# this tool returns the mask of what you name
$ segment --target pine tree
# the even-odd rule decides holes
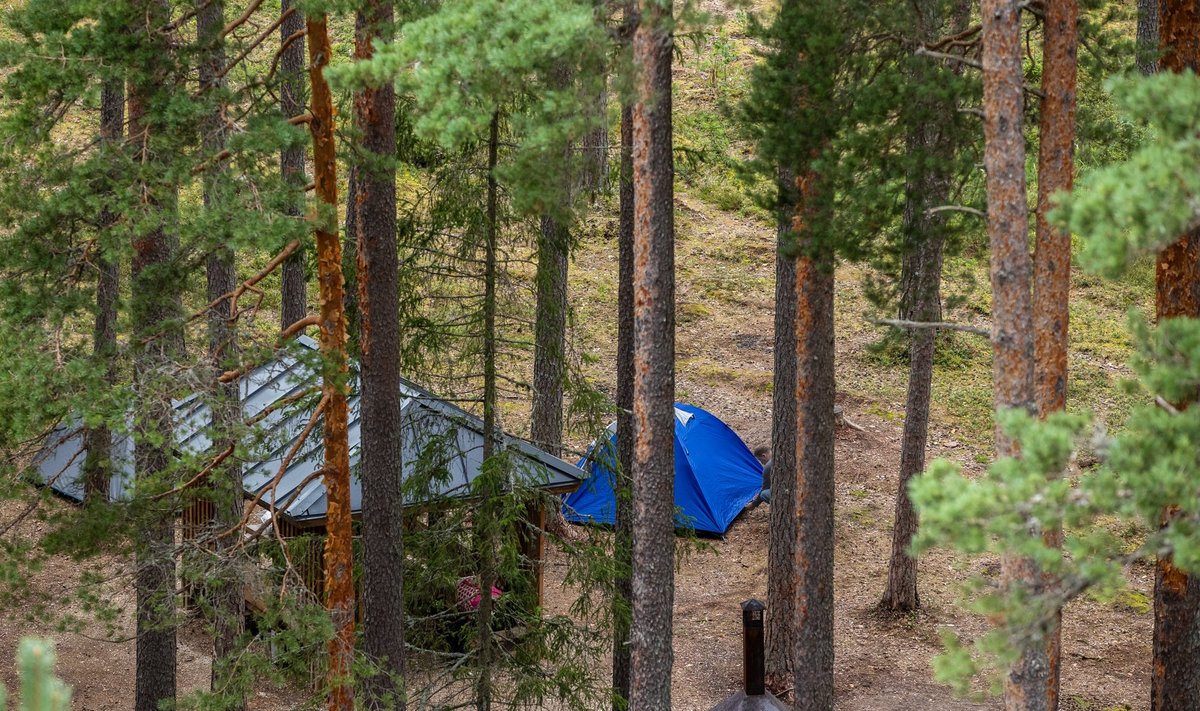
[[[1078,4],[1073,0],[1063,0],[1046,5],[1041,116],[1039,136],[1038,197],[1037,209],[1033,315],[1035,335],[1035,386],[1038,411],[1041,417],[1065,409],[1068,371],[1068,334],[1071,251],[1071,235],[1050,225],[1049,218],[1053,195],[1072,188],[1075,129],[1078,29]],[[1046,708],[1054,709],[1058,707],[1061,660],[1061,610],[1047,632],[1046,658],[1049,664],[1046,697]],[[1061,525],[1055,523],[1044,533],[1050,545],[1061,546]]]
[[[395,168],[392,162],[395,149],[395,92],[388,82],[377,88],[366,87],[355,93],[355,124],[364,154],[354,173],[353,196],[347,210],[355,213],[360,321],[362,444],[360,462],[363,493],[363,611],[365,652],[380,668],[366,686],[367,702],[372,708],[402,707],[405,660],[403,566],[396,564],[403,559],[401,443],[400,332],[399,314]],[[394,19],[390,4],[374,0],[357,13],[355,55],[359,60],[370,60],[374,46]]]
[[[1155,616],[1151,686],[1151,708],[1160,711],[1200,706],[1200,586],[1193,584],[1191,576],[1176,566],[1171,556],[1159,556],[1156,567],[1154,593]],[[1191,228],[1174,243],[1166,247],[1159,253],[1156,265],[1155,314],[1159,324],[1181,317],[1194,319],[1200,317],[1200,231]],[[1168,0],[1159,4],[1160,70],[1180,73],[1200,71],[1200,8],[1194,3]],[[1169,506],[1163,513],[1164,521],[1175,514]],[[1186,406],[1194,397],[1177,405]]]
[[[954,94],[925,92],[922,97],[901,102],[910,109],[906,122],[905,149],[912,162],[905,176],[905,201],[901,230],[904,245],[901,270],[899,319],[927,323],[941,321],[941,297],[942,263],[946,237],[946,217],[931,211],[948,202],[954,176],[955,123],[945,117],[958,115]],[[907,491],[911,478],[924,470],[937,329],[920,327],[912,332],[909,356],[909,375],[891,553],[886,587],[880,607],[894,611],[909,611],[919,608],[916,559],[909,554],[909,547],[919,524]],[[943,2],[921,2],[914,15],[918,43],[930,42],[945,24]],[[908,74],[915,87],[925,87],[944,78],[948,71],[918,57],[919,64],[908,62]],[[949,28],[952,35],[965,31],[971,4],[960,0],[955,4]]]
[[[135,477],[149,487],[162,486],[171,469],[173,426],[170,398],[163,388],[173,362],[184,354],[183,332],[179,327],[179,286],[171,269],[177,238],[167,232],[173,228],[174,186],[162,184],[160,148],[155,140],[161,127],[159,109],[170,91],[156,51],[161,42],[154,29],[166,23],[170,6],[159,0],[144,0],[141,7],[146,17],[138,63],[130,82],[128,101],[128,134],[141,148],[136,159],[142,170],[140,189],[144,213],[142,233],[134,238],[132,270],[132,323],[137,345],[134,349],[137,430],[135,436]],[[176,648],[174,526],[173,511],[161,511],[140,533],[137,551],[137,638],[136,711],[156,711],[163,702],[172,703],[176,695]]]
[[[563,392],[564,388],[566,323],[568,304],[567,293],[573,189],[561,192],[561,204],[553,205],[540,216],[540,227],[537,239],[536,304],[534,339],[533,389],[530,437],[536,445],[556,455],[560,454],[563,436]],[[565,67],[559,67],[556,72],[555,84],[564,85],[571,81]],[[567,145],[565,165],[570,165],[573,146]],[[569,174],[560,177],[566,184],[574,183],[574,177]]]
[[[631,568],[633,520],[632,502],[633,410],[634,248],[634,191],[632,153],[633,141],[633,105],[624,100],[621,107],[620,138],[618,244],[617,360],[616,364],[618,472],[614,518],[614,547],[617,569],[613,602],[613,662],[612,681],[614,711],[626,710],[631,692],[631,662],[630,623],[632,592]],[[623,5],[620,35],[623,50],[629,50],[638,24],[639,10],[636,0],[631,0]]]
[[[110,387],[117,384],[117,347],[116,332],[117,304],[119,296],[120,261],[112,246],[101,244],[96,250],[98,271],[96,293],[96,310],[93,334],[93,356],[104,364],[105,381]],[[112,434],[107,426],[99,425],[86,431],[85,495],[89,500],[107,501],[109,485]],[[123,80],[109,79],[102,84],[101,94],[100,137],[103,144],[119,151],[125,128],[125,93]],[[109,209],[104,208],[96,221],[99,232],[110,231],[118,217]]]
[[[1137,45],[1137,69],[1144,75],[1154,74],[1158,69],[1159,41],[1159,22],[1160,0],[1137,0],[1137,9],[1136,39]]]
[[[236,287],[236,270],[229,232],[219,227],[225,221],[218,218],[212,221],[217,227],[206,265],[207,300],[216,304],[207,314],[208,352],[212,367],[211,410],[213,431],[218,434],[213,445],[214,453],[236,448],[235,430],[242,416],[239,398],[239,386],[236,382],[220,383],[217,376],[223,373],[227,364],[237,364],[238,335],[233,324],[233,301],[227,297]],[[201,594],[209,598],[207,608],[211,609],[213,642],[212,688],[224,690],[233,698],[225,707],[233,711],[245,708],[245,698],[231,678],[240,636],[244,630],[245,608],[244,590],[237,562],[231,559],[234,540],[230,537],[213,537],[212,542],[218,556],[216,575],[201,584]],[[198,8],[196,22],[197,42],[200,52],[199,73],[200,93],[210,98],[212,112],[203,123],[203,147],[210,160],[227,148],[223,97],[225,86],[223,72],[227,62],[222,31],[225,25],[223,0],[213,0]],[[220,532],[239,525],[243,515],[241,467],[225,464],[209,479],[211,483],[191,506],[194,512],[211,512],[199,522]],[[204,178],[203,201],[206,209],[215,211],[231,197],[231,187],[225,166],[219,159]]]
[[[632,157],[634,201],[633,282],[636,295],[633,312],[633,446],[631,473],[633,489],[630,708],[663,711],[671,708],[672,630],[674,587],[674,228],[671,68],[673,48],[672,6],[663,0],[641,0],[639,22],[632,41],[634,65],[638,68],[637,98],[632,111]]]
[[[293,118],[304,113],[305,24],[301,9],[295,6],[292,0],[281,0],[280,47],[279,58],[281,79],[279,88],[280,108],[285,118]],[[282,290],[280,324],[284,329],[308,315],[304,249],[300,249],[282,265],[281,276]],[[305,151],[302,145],[288,145],[280,151],[280,168],[284,181],[296,191],[295,197],[288,204],[286,214],[298,218],[302,213],[304,200],[301,191],[307,180],[305,174]]]
[[[325,14],[306,16],[312,115],[309,125],[313,140],[314,171],[317,197],[322,204],[316,234],[320,307],[324,433],[324,479],[327,501],[327,535],[324,554],[326,604],[334,624],[334,636],[329,643],[329,708],[333,711],[350,711],[353,707],[352,664],[355,634],[355,617],[346,382],[347,366],[345,314],[343,304],[344,279],[336,223],[337,194],[333,104],[329,86],[323,73],[332,55]]]
[[[783,2],[771,25],[755,29],[769,49],[762,65],[755,71],[752,91],[742,105],[742,119],[758,146],[754,168],[774,181],[791,180],[792,186],[780,185],[769,206],[780,215],[781,258],[794,258],[793,295],[781,294],[789,275],[785,270],[777,286],[776,338],[785,334],[779,320],[790,316],[794,353],[777,344],[787,362],[775,376],[785,379],[793,367],[794,426],[788,424],[789,408],[778,406],[773,414],[773,447],[776,451],[794,441],[794,462],[783,457],[772,475],[772,525],[769,556],[768,617],[775,619],[767,632],[771,652],[790,646],[791,658],[772,662],[774,681],[790,667],[796,709],[821,709],[833,706],[833,471],[834,419],[833,270],[839,245],[830,229],[831,182],[815,166],[834,167],[838,161],[829,151],[840,127],[839,83],[848,51],[850,20],[859,8],[840,3]],[[780,503],[777,486],[789,500]]]
[[[768,684],[778,691],[791,685],[794,672],[794,569],[792,564],[796,537],[796,516],[795,501],[797,432],[796,409],[796,264],[793,253],[796,237],[793,233],[793,221],[798,205],[795,175],[790,167],[781,166],[778,175],[777,231],[773,366],[771,468],[769,486],[772,493],[769,521],[770,538],[768,546],[768,612],[766,622],[766,669]]]
[[[1024,108],[1021,41],[1020,3],[1007,0],[984,0],[981,7],[983,22],[983,66],[988,222],[991,255],[994,401],[997,410],[1017,409],[1030,410],[1035,408],[1032,296],[1032,263],[1029,255],[1025,179]],[[1005,704],[1012,709],[1045,709],[1049,669],[1045,649],[1025,649],[1020,659],[1013,663],[1005,689]],[[1002,564],[1002,584],[1014,586],[1032,585],[1038,573],[1030,561],[1007,555]],[[1017,455],[1016,444],[997,425],[996,448],[1001,457]]]

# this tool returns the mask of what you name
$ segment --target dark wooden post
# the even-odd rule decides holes
[[[765,693],[764,623],[764,604],[755,598],[742,603],[743,619],[744,690],[747,696],[759,696]]]

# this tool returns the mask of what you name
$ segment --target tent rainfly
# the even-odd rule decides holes
[[[323,526],[327,507],[324,484],[317,472],[323,463],[323,447],[319,431],[313,433],[280,474],[281,465],[311,417],[311,409],[279,406],[285,399],[292,398],[319,383],[313,364],[318,345],[304,335],[297,339],[307,358],[286,354],[247,373],[239,382],[241,403],[247,422],[268,413],[257,422],[243,470],[244,488],[248,498],[261,495],[261,503],[298,528]],[[440,472],[426,498],[467,497],[482,464],[483,426],[482,420],[402,379],[402,471],[412,472],[419,462]],[[60,425],[49,436],[36,461],[40,480],[59,494],[79,502],[83,499],[82,467],[84,458],[81,422]],[[514,480],[561,494],[575,490],[586,474],[577,467],[516,438],[500,434],[500,444],[514,455]],[[207,429],[212,413],[202,397],[196,395],[174,402],[176,449],[184,455],[204,454],[212,445]],[[127,433],[114,433],[109,498],[115,501],[129,498],[133,484],[133,440]],[[352,471],[351,502],[353,515],[362,513],[362,487],[357,475],[361,432],[357,378],[351,382],[349,433]]]

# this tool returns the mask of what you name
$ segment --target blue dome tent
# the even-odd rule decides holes
[[[716,416],[692,405],[676,404],[674,441],[675,457],[675,504],[678,510],[676,528],[692,528],[698,532],[723,535],[740,512],[760,492],[763,468],[739,436]],[[613,487],[616,452],[616,423],[608,427],[606,441],[593,443],[587,455],[577,465],[590,474],[575,492],[566,497],[563,508],[564,518],[575,523],[614,524],[615,500]]]

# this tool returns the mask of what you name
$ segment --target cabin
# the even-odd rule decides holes
[[[305,559],[316,562],[303,572],[309,588],[321,600],[323,578],[318,545],[324,532],[328,504],[320,471],[324,455],[319,426],[300,443],[317,401],[319,354],[317,342],[301,335],[297,347],[249,371],[237,381],[243,416],[253,426],[247,440],[249,454],[241,464],[245,497],[256,506],[251,518],[253,528],[273,525],[283,537],[308,536],[315,550]],[[474,479],[479,475],[483,460],[484,429],[482,419],[402,378],[402,472],[437,470],[423,491],[406,496],[405,507],[417,508],[457,502],[469,503]],[[575,491],[587,475],[579,468],[520,439],[497,432],[496,444],[510,453],[512,486],[535,487],[557,495]],[[83,434],[80,421],[61,424],[49,436],[35,459],[39,482],[72,501],[83,502]],[[208,404],[198,394],[174,401],[176,448],[181,455],[202,455],[212,447],[208,429],[212,414]],[[133,440],[128,433],[114,432],[108,497],[113,501],[128,500],[134,477]],[[362,511],[362,486],[357,474],[361,440],[359,380],[352,376],[348,401],[352,515],[358,520]],[[527,529],[538,533],[522,538],[525,556],[532,562],[539,605],[542,599],[542,573],[544,510],[529,510]],[[184,512],[183,531],[210,520],[209,502],[202,501]]]

